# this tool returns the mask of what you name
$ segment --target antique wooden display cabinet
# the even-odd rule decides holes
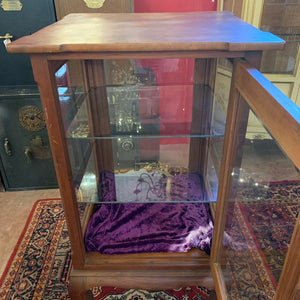
[[[300,168],[299,154],[300,144],[299,110],[254,68],[259,68],[262,50],[283,49],[284,41],[269,33],[262,32],[237,18],[229,12],[196,12],[192,13],[138,14],[72,14],[30,36],[18,40],[8,45],[8,51],[30,53],[35,79],[39,86],[72,248],[72,266],[69,292],[73,300],[90,298],[89,288],[99,285],[111,285],[120,287],[154,289],[192,285],[203,285],[216,290],[219,299],[226,299],[230,293],[230,276],[227,269],[226,254],[232,246],[228,241],[227,227],[232,217],[232,198],[236,192],[233,183],[242,175],[235,170],[241,170],[243,146],[247,138],[247,126],[249,110],[254,112],[285,151],[295,165]],[[207,236],[208,245],[203,248],[193,245],[189,251],[176,244],[167,251],[136,250],[137,244],[145,244],[146,237],[130,236],[135,231],[143,231],[146,217],[125,230],[129,236],[113,246],[115,235],[109,235],[120,221],[110,224],[121,209],[125,215],[131,208],[136,212],[126,217],[130,222],[145,209],[151,210],[163,203],[171,214],[161,225],[164,236],[153,234],[153,244],[171,234],[167,232],[167,224],[174,220],[179,223],[174,214],[203,202],[212,219],[207,219],[208,224],[194,228],[186,238],[193,240],[195,235],[206,234],[214,229],[213,237]],[[294,295],[299,273],[299,221],[296,226],[277,291],[277,299],[290,299]],[[87,237],[91,219],[99,210],[106,218],[100,228],[105,228],[97,239],[101,242],[108,236],[108,244],[102,246],[102,252],[87,250]],[[218,68],[233,68],[228,106],[217,94],[216,75]],[[192,65],[192,76],[180,83],[174,75],[167,83],[161,80],[161,70],[155,69],[165,59],[173,62],[162,71],[170,75],[183,64]],[[148,218],[155,221],[146,228],[157,227],[157,216],[165,214],[163,210]],[[131,251],[122,251],[134,242]],[[60,84],[62,76],[66,85]],[[162,104],[165,94],[168,100]],[[196,220],[201,214],[196,211]]]

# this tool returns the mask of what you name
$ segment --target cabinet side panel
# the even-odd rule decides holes
[[[55,79],[55,71],[54,64],[50,64],[45,56],[41,55],[32,55],[31,60],[35,79],[39,87],[48,133],[54,161],[56,172],[61,194],[72,248],[73,252],[73,264],[74,268],[79,268],[83,267],[84,261],[84,246],[79,214],[73,182],[68,153],[67,146],[64,134],[64,130],[58,98]]]

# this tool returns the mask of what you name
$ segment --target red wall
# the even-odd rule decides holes
[[[135,0],[134,2],[135,12],[180,12],[187,11],[185,12],[194,11],[211,11],[217,9],[217,0],[214,1],[210,0]]]
[[[192,111],[193,89],[194,59],[149,59],[147,60],[138,60],[137,65],[145,67],[151,67],[155,75],[157,83],[160,88],[160,102],[159,106],[160,122],[160,134],[165,135],[174,133],[183,134],[188,134],[189,124],[191,121]],[[211,11],[217,9],[217,0],[189,0],[135,0],[135,13],[150,12],[179,12],[202,11]],[[177,139],[167,140],[161,139],[161,144],[180,143],[188,143],[189,139]],[[178,133],[178,124],[175,129],[174,123],[178,123],[182,124]],[[172,87],[173,86],[184,85],[184,88]]]

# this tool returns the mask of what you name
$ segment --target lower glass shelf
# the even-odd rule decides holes
[[[151,140],[152,148],[157,148],[156,152],[145,153],[138,151],[135,153],[129,152],[129,156],[125,155],[122,161],[122,154],[111,153],[114,157],[112,158],[107,156],[103,158],[104,154],[97,152],[101,146],[103,150],[103,143],[99,143],[99,140],[93,141],[84,140],[68,141],[73,144],[69,148],[72,169],[78,202],[93,203],[154,203],[161,202],[173,203],[196,202],[210,202],[215,201],[218,182],[218,178],[214,169],[211,165],[213,160],[208,160],[207,166],[206,179],[197,171],[189,172],[189,165],[191,162],[189,159],[189,144],[163,145]]]
[[[91,200],[97,202],[110,202],[129,203],[133,202],[144,203],[167,202],[205,202],[205,191],[203,187],[203,183],[202,176],[198,174],[191,174],[183,172],[179,169],[173,171],[161,168],[156,169],[148,166],[139,170],[130,170],[123,173],[121,171],[118,173],[104,172],[100,173],[98,177],[91,174],[85,174],[81,183],[77,190],[78,201],[82,202],[86,202]],[[91,195],[92,190],[95,192]]]

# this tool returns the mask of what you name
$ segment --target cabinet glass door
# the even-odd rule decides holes
[[[278,284],[293,231],[300,208],[300,180],[299,171],[266,129],[251,110],[248,121],[246,137],[241,148],[237,154],[241,156],[232,169],[232,180],[227,217],[223,241],[223,258],[225,262],[224,271],[228,277],[228,292],[231,299],[249,299],[265,297],[265,299],[273,299]],[[255,121],[257,128],[253,136],[253,125]],[[259,129],[260,134],[256,134]]]
[[[224,176],[225,192],[219,196],[217,204],[217,218],[223,219],[223,231],[217,255],[217,260],[224,284],[224,295],[228,294],[229,299],[274,299],[278,286],[282,295],[287,295],[287,289],[283,290],[283,286],[280,282],[290,276],[283,272],[285,261],[290,259],[294,251],[299,251],[292,236],[297,223],[300,209],[300,186],[299,159],[297,154],[300,144],[299,128],[300,110],[295,104],[281,93],[256,70],[240,63],[235,69],[240,79],[235,78],[231,94],[232,100],[230,108],[235,116],[227,122],[225,142],[225,151],[231,151],[225,157],[221,172]],[[289,280],[297,281],[297,277]]]

